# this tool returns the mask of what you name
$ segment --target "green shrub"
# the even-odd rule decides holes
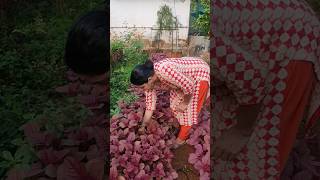
[[[119,110],[116,103],[120,100],[124,100],[127,104],[133,101],[137,98],[128,91],[130,83],[129,78],[131,72],[135,65],[139,64],[143,62],[148,58],[147,54],[143,52],[143,43],[140,38],[137,37],[134,32],[130,32],[122,36],[116,38],[111,41],[111,48],[113,53],[113,50],[117,50],[122,49],[123,53],[123,57],[120,61],[113,65],[111,72],[110,85],[111,88],[110,93],[111,98],[110,102],[111,108],[111,114],[117,114]]]
[[[210,30],[210,1],[208,0],[202,0],[198,1],[192,0],[191,3],[191,13],[195,14],[195,16],[192,16],[191,19],[191,24],[192,28],[193,28],[200,33],[206,35],[208,35]]]

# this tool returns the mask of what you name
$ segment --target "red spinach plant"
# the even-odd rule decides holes
[[[174,123],[175,119],[173,118],[169,109],[168,96],[168,92],[158,92],[158,100],[157,109],[154,113],[154,120],[147,129],[146,133],[142,134],[138,133],[139,124],[141,123],[145,105],[142,91],[135,89],[136,93],[141,97],[137,101],[129,105],[123,103],[119,103],[121,110],[120,114],[115,115],[111,118],[110,135],[110,152],[111,158],[110,179],[117,179],[118,176],[122,176],[128,179],[143,179],[148,180],[155,177],[163,179],[175,179],[178,175],[171,165],[173,155],[170,149],[174,139],[174,135],[171,133],[174,128]]]
[[[297,180],[305,180],[320,179],[320,137],[319,133],[314,133],[302,136],[297,139],[292,152],[291,152],[281,176],[281,179],[286,180],[292,179]]]
[[[88,180],[99,180],[106,179],[105,174],[106,155],[108,151],[108,147],[107,130],[109,126],[106,113],[107,103],[107,86],[106,81],[94,84],[90,84],[83,82],[73,73],[69,71],[67,74],[69,80],[69,84],[56,88],[56,91],[72,97],[76,96],[85,109],[90,110],[90,115],[83,121],[63,123],[57,125],[48,126],[53,123],[44,116],[34,121],[31,121],[23,125],[24,140],[22,144],[27,144],[31,146],[31,151],[35,156],[30,166],[16,167],[12,167],[7,174],[7,179],[35,179]],[[77,110],[70,114],[65,114],[64,120],[72,116],[77,118]],[[60,113],[56,113],[57,116],[51,118],[61,118]],[[20,153],[23,158],[26,154]]]
[[[200,121],[198,125],[194,126],[191,130],[190,135],[190,137],[187,141],[188,144],[194,146],[195,151],[194,152],[190,154],[188,159],[189,163],[194,165],[195,169],[199,170],[200,176],[200,180],[209,180],[210,178],[210,115],[209,111],[205,108],[205,110],[204,108],[199,116]]]

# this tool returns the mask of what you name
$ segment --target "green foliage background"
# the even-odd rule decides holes
[[[129,79],[132,69],[138,64],[145,62],[148,58],[148,54],[143,51],[143,42],[136,36],[134,32],[127,32],[122,35],[116,38],[111,41],[111,55],[117,50],[122,50],[124,56],[120,60],[112,65],[110,81],[110,99],[111,115],[117,114],[120,110],[117,103],[121,100],[125,101],[126,103],[130,103],[136,99],[136,96],[131,93],[128,89],[130,84],[131,84]]]
[[[197,7],[197,6],[201,6],[201,8],[199,9],[202,13],[195,17],[191,17],[191,27],[203,34],[208,35],[210,30],[210,0],[198,0],[199,1],[197,4],[197,0],[192,0],[191,1],[191,13],[199,13]]]
[[[15,1],[10,1],[5,8],[0,14],[0,107],[0,152],[4,152],[0,156],[0,177],[4,175],[6,166],[11,166],[18,162],[10,152],[16,152],[17,146],[17,141],[21,140],[22,133],[19,129],[25,122],[36,119],[40,117],[48,119],[48,128],[57,131],[67,124],[78,124],[82,118],[76,116],[67,118],[66,114],[73,114],[77,113],[83,115],[86,113],[84,109],[78,105],[71,99],[57,99],[54,88],[65,83],[65,72],[66,68],[63,61],[64,47],[67,34],[71,26],[78,17],[93,9],[102,5],[103,0],[74,0],[62,1],[40,0],[17,0]],[[17,157],[21,157],[21,151],[26,152],[28,146],[20,142],[19,145],[23,150],[18,150]]]

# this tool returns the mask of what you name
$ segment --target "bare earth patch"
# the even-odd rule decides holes
[[[188,162],[188,158],[190,153],[194,152],[194,148],[191,146],[186,144],[182,146],[175,150],[173,150],[174,156],[172,163],[173,168],[177,171],[178,175],[179,175],[178,180],[199,180],[199,174],[197,170],[189,163]]]

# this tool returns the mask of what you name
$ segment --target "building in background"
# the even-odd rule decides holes
[[[142,35],[145,49],[160,49],[163,51],[179,51],[186,56],[201,56],[204,51],[208,53],[209,41],[207,37],[203,36],[203,33],[196,33],[191,27],[191,13],[194,17],[198,12],[190,13],[191,5],[191,0],[110,0],[110,29],[111,37],[134,31]],[[158,17],[157,13],[162,6],[165,5],[169,6],[174,17],[176,17],[179,23],[178,27],[170,30],[164,30],[160,38],[156,35],[159,28],[157,24]],[[197,9],[200,13],[201,8]]]
[[[110,28],[111,36],[130,31],[134,29],[138,32],[143,34],[143,38],[151,42],[158,38],[156,36],[158,30],[157,23],[158,18],[157,13],[161,6],[166,5],[170,7],[172,11],[173,16],[177,17],[179,24],[177,30],[164,30],[161,36],[161,40],[165,41],[165,43],[170,44],[175,46],[178,41],[187,41],[188,37],[189,24],[190,10],[190,0],[110,0]]]

